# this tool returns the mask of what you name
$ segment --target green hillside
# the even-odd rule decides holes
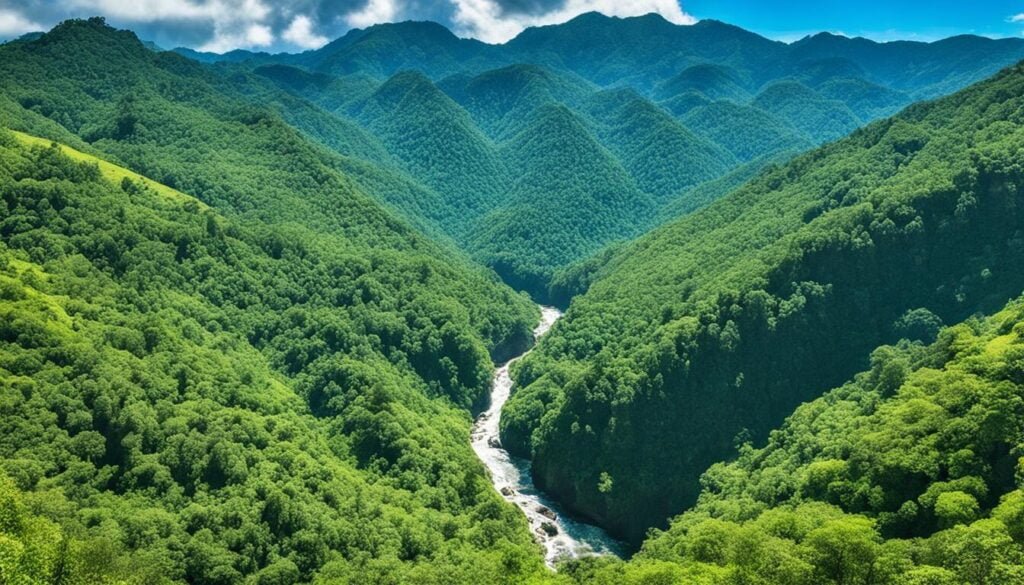
[[[725,149],[695,134],[653,103],[631,90],[608,90],[595,94],[588,102],[584,110],[589,117],[599,140],[615,155],[642,191],[652,196],[658,207],[684,189],[719,177],[737,165],[736,159]]]
[[[1024,304],[1017,300],[989,319],[970,321],[942,331],[932,346],[906,342],[873,351],[870,369],[822,397],[799,407],[761,448],[743,445],[735,462],[716,464],[703,475],[700,499],[693,509],[674,519],[669,530],[651,535],[638,556],[627,563],[615,562],[575,567],[575,578],[580,583],[683,582],[697,585],[739,582],[830,585],[841,583],[903,584],[1014,583],[1024,581],[1024,492],[1021,487],[1024,422]]]
[[[873,347],[899,338],[897,322],[909,311],[920,309],[946,323],[956,323],[977,311],[993,310],[1023,290],[1017,159],[1024,135],[1016,115],[1024,90],[1024,70],[1014,68],[954,96],[919,106],[766,173],[720,201],[637,240],[583,275],[592,282],[587,293],[574,299],[565,318],[516,371],[521,388],[505,409],[504,444],[533,459],[535,481],[572,507],[637,544],[650,526],[660,526],[697,500],[700,473],[729,454],[737,437],[760,440],[800,403],[815,397],[862,369]]]
[[[530,27],[503,45],[459,37],[471,20],[374,24],[302,53],[165,51],[95,16],[0,44],[0,585],[1013,585],[1024,580],[1024,69],[1024,40],[961,36],[930,43],[869,41],[824,33],[786,44],[713,19],[682,27],[655,15],[620,19],[589,12],[558,25]],[[508,14],[541,8],[536,2],[513,2]]]
[[[561,74],[535,65],[517,64],[485,72],[475,76],[453,76],[440,81],[439,85],[445,92],[469,111],[480,128],[497,140],[507,139],[515,135],[535,109],[546,105],[558,103],[576,107],[596,89],[585,80],[568,74]]]
[[[491,372],[487,336],[497,317],[524,329],[537,317],[527,302],[428,250],[351,238],[344,247],[300,226],[275,227],[224,218],[187,195],[82,153],[2,130],[0,134],[0,189],[4,214],[0,226],[0,381],[4,397],[0,468],[24,494],[38,520],[4,514],[0,529],[31,548],[11,548],[4,535],[3,576],[67,572],[67,583],[97,583],[102,575],[128,577],[131,582],[291,582],[320,577],[403,581],[445,577],[470,583],[516,581],[543,569],[527,531],[512,508],[501,503],[468,445],[469,411],[489,388]],[[39,537],[60,530],[69,535],[70,547],[40,548]],[[3,509],[11,505],[10,485],[4,479]]]
[[[748,101],[752,97],[748,90],[744,88],[745,82],[737,72],[726,66],[705,63],[689,67],[678,74],[662,83],[656,90],[656,97],[663,99],[670,99],[675,96],[692,92],[707,98],[712,101],[725,99],[741,102]]]
[[[402,72],[391,78],[379,88],[365,102],[355,106],[355,115],[366,123],[401,161],[408,172],[441,195],[448,214],[442,227],[450,234],[460,237],[468,228],[471,220],[491,209],[507,187],[507,172],[493,144],[477,129],[468,113],[443,93],[427,78],[417,72]]]
[[[537,299],[546,299],[549,280],[555,269],[594,252],[609,241],[634,235],[653,211],[653,201],[638,189],[623,167],[590,133],[583,120],[562,105],[551,105],[536,112],[524,130],[501,147],[515,181],[507,196],[507,204],[480,220],[478,229],[471,235],[471,245],[480,259],[496,270],[503,280],[515,288],[528,291]]]
[[[229,54],[211,78],[230,72],[231,89],[259,107],[270,106],[283,120],[320,144],[344,156],[336,165],[365,191],[397,212],[422,232],[448,239],[539,299],[546,300],[552,274],[586,258],[592,251],[700,206],[727,192],[721,186],[752,175],[765,162],[845,136],[862,124],[897,112],[922,91],[931,95],[956,90],[1024,55],[1024,44],[966,36],[955,45],[972,56],[972,65],[942,43],[875,43],[858,39],[848,52],[840,37],[816,36],[788,46],[721,22],[705,20],[693,26],[677,26],[656,15],[619,19],[590,12],[561,25],[530,28],[508,43],[493,46],[457,37],[436,23],[412,22],[379,25],[351,32],[322,48],[297,55]],[[544,108],[562,106],[584,121],[591,140],[597,140],[635,184],[620,195],[641,198],[630,206],[655,209],[616,219],[623,226],[583,225],[587,242],[558,245],[559,254],[534,249],[518,234],[559,228],[540,219],[552,216],[521,209],[520,163],[505,156],[522,131],[539,134],[550,130],[528,126]],[[621,213],[617,198],[580,197],[576,185],[588,182],[584,172],[607,164],[603,153],[579,166],[578,176],[548,182],[547,199],[575,206],[556,210],[558,215],[604,218]],[[291,102],[259,85],[254,76],[293,96]],[[908,71],[904,80],[893,79],[887,68],[897,62]],[[542,140],[549,149],[572,145],[551,135]],[[527,169],[532,181],[545,180],[546,168]],[[551,159],[571,160],[577,153],[550,152]],[[215,57],[183,52],[206,62]],[[541,235],[539,243],[566,237]]]
[[[719,145],[727,150],[740,161],[747,162],[757,158],[786,150],[797,149],[803,150],[811,147],[813,143],[808,137],[776,116],[759,108],[726,101],[719,101],[690,109],[681,120],[684,125],[699,135]]]
[[[805,85],[794,81],[780,81],[772,84],[761,91],[753,101],[753,105],[762,109],[787,122],[808,137],[815,143],[819,143],[843,137],[863,124],[844,103],[834,100],[829,100]]]

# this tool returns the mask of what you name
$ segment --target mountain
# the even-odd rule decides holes
[[[0,46],[0,581],[79,584],[408,583],[790,583],[798,585],[1016,583],[1024,557],[1021,472],[1024,245],[1021,208],[1024,67],[1015,66],[949,97],[909,105],[964,86],[1020,56],[1021,42],[960,37],[937,43],[886,43],[819,35],[788,46],[714,20],[683,28],[654,15],[622,20],[589,13],[562,25],[532,28],[502,46],[461,39],[435,23],[396,23],[352,31],[321,49],[295,55],[162,52],[94,17]],[[501,416],[501,447],[530,460],[533,483],[565,508],[528,512],[589,520],[625,540],[633,559],[577,558],[547,570],[534,537],[555,525],[529,525],[472,451],[473,418],[487,407],[496,367],[529,349],[539,312],[535,300],[568,308],[531,354],[509,366],[516,384]]]
[[[719,101],[691,109],[681,120],[682,124],[697,134],[729,151],[737,160],[744,162],[783,151],[796,149],[803,150],[811,147],[813,143],[810,138],[778,117],[762,109],[749,105],[736,104],[730,101]]]
[[[486,56],[491,47],[477,40],[459,38],[442,25],[432,22],[410,22],[376,25],[361,30],[357,29],[317,50],[307,52],[295,58],[294,62],[311,70],[336,75],[356,73],[366,73],[382,78],[391,76],[403,70],[416,69],[434,79],[470,69],[474,59],[487,64]]]
[[[688,67],[677,75],[660,84],[654,94],[663,99],[670,99],[681,94],[693,93],[698,94],[712,101],[726,99],[741,102],[749,101],[751,97],[750,92],[744,87],[745,83],[737,72],[727,66],[705,63]]]
[[[966,35],[929,43],[904,41],[882,43],[821,32],[791,44],[774,41],[716,20],[703,20],[693,25],[675,25],[655,14],[629,18],[608,17],[595,12],[584,14],[562,24],[528,28],[506,44],[490,45],[470,39],[460,39],[436,23],[414,22],[375,25],[365,29],[356,29],[319,49],[299,54],[270,55],[235,51],[222,56],[179,49],[183,54],[204,61],[273,61],[327,74],[345,75],[361,71],[383,80],[405,69],[416,69],[436,80],[455,74],[473,74],[510,65],[530,64],[573,73],[599,86],[628,85],[647,95],[677,77],[684,83],[710,83],[724,72],[729,80],[751,91],[775,79],[794,78],[814,86],[827,80],[861,79],[912,95],[910,99],[930,98],[949,93],[984,78],[1024,57],[1024,39],[991,39]]]
[[[519,389],[504,410],[502,444],[532,458],[534,481],[573,509],[637,544],[651,526],[665,526],[668,518],[693,505],[700,491],[699,476],[708,466],[730,455],[735,441],[762,441],[798,404],[815,398],[865,367],[871,349],[902,337],[900,321],[920,314],[943,323],[958,323],[976,312],[993,312],[1022,290],[1017,154],[1024,132],[1013,116],[1024,94],[1024,69],[1015,67],[951,97],[911,107],[900,114],[766,172],[724,198],[628,244],[580,275],[590,281],[588,292],[573,299],[566,316],[515,371]]]
[[[698,505],[673,520],[668,531],[654,533],[629,563],[611,563],[578,575],[578,582],[630,582],[657,573],[665,582],[712,583],[739,581],[777,583],[1017,583],[1024,577],[1024,494],[1015,478],[1024,422],[1024,380],[1022,376],[1024,304],[1018,299],[989,318],[972,320],[938,332],[938,341],[928,347],[917,342],[877,348],[871,355],[869,370],[797,409],[760,449],[745,444],[734,462],[716,464],[704,474]],[[938,331],[937,323],[919,313],[904,322],[926,325],[930,340]]]
[[[415,72],[404,72],[396,75],[381,86],[365,101],[354,108],[354,116],[359,119],[387,145],[411,175],[442,195],[452,217],[444,225],[447,232],[456,235],[468,228],[464,219],[478,216],[491,208],[507,187],[507,172],[493,144],[477,129],[468,113],[443,93],[427,77]]]
[[[819,143],[843,137],[862,125],[862,121],[841,101],[827,99],[817,92],[803,84],[793,81],[779,81],[769,85],[756,96],[751,104],[787,122],[809,138],[812,142]]]
[[[656,204],[669,200],[686,188],[718,177],[737,165],[738,161],[725,149],[691,131],[662,109],[632,90],[605,90],[594,95],[583,109],[590,119],[599,140],[616,156],[636,182],[638,187],[655,198]]]
[[[382,244],[387,238],[324,237],[297,225],[281,228],[227,218],[187,195],[94,157],[4,130],[0,136],[0,182],[4,187],[0,281],[3,293],[0,373],[5,387],[3,473],[34,498],[59,503],[65,529],[91,542],[107,563],[137,577],[205,582],[237,582],[243,578],[308,580],[317,572],[374,574],[404,581],[409,572],[440,571],[488,581],[505,570],[486,560],[480,544],[499,537],[531,559],[532,543],[511,509],[502,507],[468,445],[468,408],[488,388],[491,371],[483,315],[504,315],[526,326],[535,317],[526,302],[499,288],[423,245]],[[493,518],[490,536],[474,535],[480,513]],[[365,212],[358,217],[382,237],[390,229]],[[328,549],[358,551],[363,560],[327,557]],[[392,566],[369,567],[365,556],[392,559]],[[421,562],[436,555],[467,560],[441,564]],[[366,542],[367,527],[384,540]]]
[[[880,43],[861,38],[850,38],[828,33],[820,33],[805,38],[791,45],[792,59],[799,60],[842,59],[867,72],[868,80],[911,94],[916,99],[926,99],[949,93],[953,87],[964,85],[996,73],[1001,67],[1020,59],[1020,39],[991,39],[969,35],[963,35],[928,43],[905,41]]]
[[[564,106],[550,105],[538,110],[523,130],[501,147],[514,180],[507,203],[479,221],[477,230],[471,234],[471,245],[478,257],[515,288],[528,291],[540,298],[545,298],[548,281],[556,268],[594,252],[606,242],[635,235],[638,225],[653,213],[653,201],[639,190],[624,168],[592,135],[581,118]]]
[[[892,114],[912,102],[914,92],[957,89],[978,78],[973,72],[1001,67],[1024,55],[1024,42],[994,43],[982,38],[964,42],[975,60],[973,69],[941,43],[879,44],[861,40],[852,43],[873,56],[839,50],[840,40],[817,36],[788,46],[714,20],[678,27],[655,15],[622,19],[589,13],[560,25],[532,28],[505,44],[491,45],[459,38],[436,23],[412,22],[380,25],[353,31],[320,49],[296,55],[229,57],[209,74],[236,80],[234,88],[261,106],[273,105],[278,115],[316,141],[348,157],[342,170],[422,231],[448,238],[465,252],[495,269],[539,300],[549,299],[551,276],[598,248],[652,227],[664,218],[686,213],[724,193],[722,181],[692,196],[703,183],[755,174],[764,161],[780,161],[798,151],[836,139],[877,118]],[[601,222],[582,226],[586,242],[537,251],[516,234],[549,229],[528,223],[542,220],[517,206],[540,195],[523,196],[510,146],[544,108],[565,107],[583,123],[584,142],[599,142],[598,159],[579,166],[578,175],[548,185],[548,198],[576,209],[559,208],[559,216],[606,218],[620,210],[604,206],[621,198],[578,196],[583,169],[607,167],[606,153],[630,176],[622,196],[641,198],[631,208],[644,210],[616,220],[617,228]],[[889,77],[882,62],[899,61],[919,83]],[[558,130],[533,127],[528,131],[549,148],[574,144],[541,133]],[[300,100],[290,103],[252,81],[250,72]],[[551,152],[552,159],[571,160],[574,153]],[[548,170],[523,169],[533,178],[544,177]]]
[[[459,75],[449,77],[439,82],[441,89],[470,112],[481,129],[496,140],[508,139],[521,129],[524,122],[536,109],[549,104],[560,104],[577,107],[595,90],[594,86],[582,79],[566,73],[558,73],[536,65],[517,64],[485,72],[475,76]]]

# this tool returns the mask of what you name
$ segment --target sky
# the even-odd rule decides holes
[[[1024,0],[862,0],[857,2],[836,0],[0,0],[0,41],[34,31],[47,30],[63,19],[103,15],[111,25],[134,30],[140,37],[166,48],[184,46],[206,51],[223,52],[234,49],[294,52],[317,48],[353,28],[363,28],[378,23],[412,20],[432,20],[442,23],[460,36],[496,43],[510,39],[527,27],[560,23],[585,12],[596,11],[613,16],[635,16],[654,12],[677,24],[691,24],[702,19],[723,20],[771,38],[790,42],[819,31],[884,40],[906,39],[927,41],[965,33],[999,37],[1024,35]]]

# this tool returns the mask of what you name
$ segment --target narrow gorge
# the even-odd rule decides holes
[[[620,557],[623,552],[623,544],[609,536],[603,529],[574,519],[563,513],[558,503],[536,488],[531,477],[529,460],[512,457],[501,445],[499,435],[501,410],[511,395],[513,384],[509,368],[529,351],[502,365],[495,372],[488,409],[478,417],[471,434],[472,447],[487,469],[494,487],[505,499],[518,507],[525,514],[535,538],[545,547],[545,562],[553,568],[557,560],[592,555],[613,554]],[[535,340],[539,341],[563,314],[556,308],[541,306],[542,319],[534,331]]]

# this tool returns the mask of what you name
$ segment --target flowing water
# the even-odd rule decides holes
[[[535,488],[532,481],[529,461],[513,457],[500,446],[499,425],[501,410],[508,399],[513,385],[508,368],[517,360],[522,358],[524,354],[499,367],[494,377],[489,408],[478,417],[472,431],[472,447],[488,469],[494,487],[505,499],[519,507],[525,514],[536,539],[545,547],[547,564],[553,567],[556,560],[599,554],[614,554],[622,557],[623,545],[608,535],[600,528],[574,519],[564,514],[557,503]],[[536,340],[544,335],[562,314],[556,308],[542,307],[542,320],[534,332]]]

